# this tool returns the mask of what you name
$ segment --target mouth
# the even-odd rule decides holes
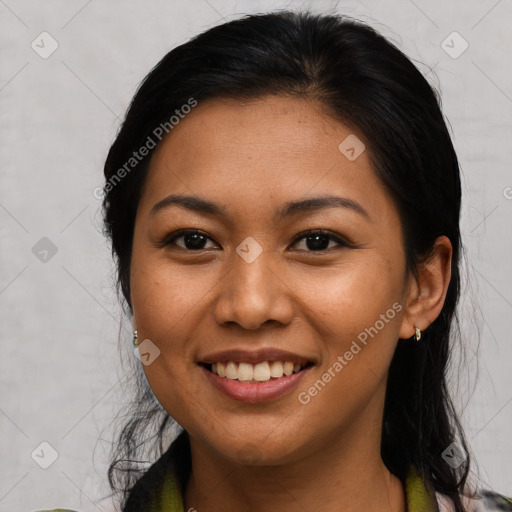
[[[235,361],[220,361],[212,363],[198,363],[211,373],[222,379],[226,379],[246,383],[255,384],[278,380],[301,372],[315,365],[312,361],[296,362],[288,361],[270,360],[254,363]]]
[[[232,347],[234,348],[202,356],[196,361],[206,379],[206,383],[230,399],[251,403],[266,402],[284,397],[290,393],[317,363],[313,356],[301,355],[292,352],[270,347],[262,347],[250,350]]]
[[[315,364],[314,362],[289,353],[268,351],[257,353],[239,352],[232,351],[217,354],[198,364],[207,381],[214,390],[231,399],[252,404],[272,401],[289,395]]]

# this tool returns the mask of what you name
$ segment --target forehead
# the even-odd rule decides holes
[[[270,203],[295,198],[337,192],[366,204],[369,211],[380,216],[385,208],[393,208],[386,190],[375,174],[370,158],[370,148],[363,134],[332,118],[320,104],[312,100],[275,96],[269,96],[248,101],[234,100],[208,100],[199,104],[177,124],[156,149],[151,160],[143,201],[147,208],[168,194],[183,193],[207,196],[224,204],[261,206],[271,207]],[[347,144],[362,152],[356,159],[348,159],[345,151]]]

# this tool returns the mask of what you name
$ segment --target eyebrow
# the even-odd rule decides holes
[[[307,198],[300,200],[288,202],[277,212],[276,217],[282,220],[302,213],[318,211],[326,208],[339,207],[353,210],[370,221],[370,216],[360,203],[352,199],[339,196],[321,196],[319,197]],[[221,217],[227,217],[229,216],[225,208],[215,203],[196,196],[188,195],[170,195],[154,205],[150,211],[150,215],[154,215],[158,212],[166,208],[174,205],[194,212]]]

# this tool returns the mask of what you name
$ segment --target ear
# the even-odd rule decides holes
[[[442,235],[436,239],[431,257],[425,262],[419,265],[417,277],[409,276],[404,299],[404,313],[399,332],[399,338],[406,339],[414,336],[416,326],[422,331],[432,324],[442,310],[451,276],[452,245],[448,237]]]

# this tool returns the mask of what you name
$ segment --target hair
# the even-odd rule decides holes
[[[406,55],[373,28],[353,18],[307,12],[276,11],[268,14],[246,16],[212,28],[168,52],[145,78],[136,92],[105,162],[103,212],[106,236],[110,239],[116,264],[118,293],[122,291],[128,314],[133,314],[130,301],[130,264],[135,218],[154,148],[129,171],[114,182],[136,151],[155,137],[157,127],[165,125],[170,133],[169,118],[193,99],[199,103],[209,99],[247,100],[277,95],[316,101],[336,120],[360,131],[369,145],[369,155],[376,174],[391,195],[401,218],[407,272],[417,276],[418,268],[429,259],[437,236],[446,235],[452,243],[451,277],[442,311],[423,334],[421,343],[399,340],[388,374],[381,444],[381,457],[388,469],[404,481],[410,466],[414,466],[430,490],[442,493],[453,500],[456,512],[464,512],[461,498],[469,472],[470,458],[464,433],[448,390],[447,376],[453,341],[461,333],[456,309],[460,292],[460,262],[462,250],[459,222],[461,195],[459,163],[441,109],[441,97]],[[156,400],[139,368],[135,397],[113,451],[108,478],[113,491],[122,493],[125,505],[132,490],[143,486],[145,472],[134,461],[159,458],[170,443],[170,433],[177,424]],[[188,435],[184,430],[175,443],[172,457],[179,457],[185,473],[191,468],[187,449]],[[455,440],[462,449],[466,461],[455,469],[442,458],[443,451]],[[153,479],[163,479],[166,472],[154,463]]]

